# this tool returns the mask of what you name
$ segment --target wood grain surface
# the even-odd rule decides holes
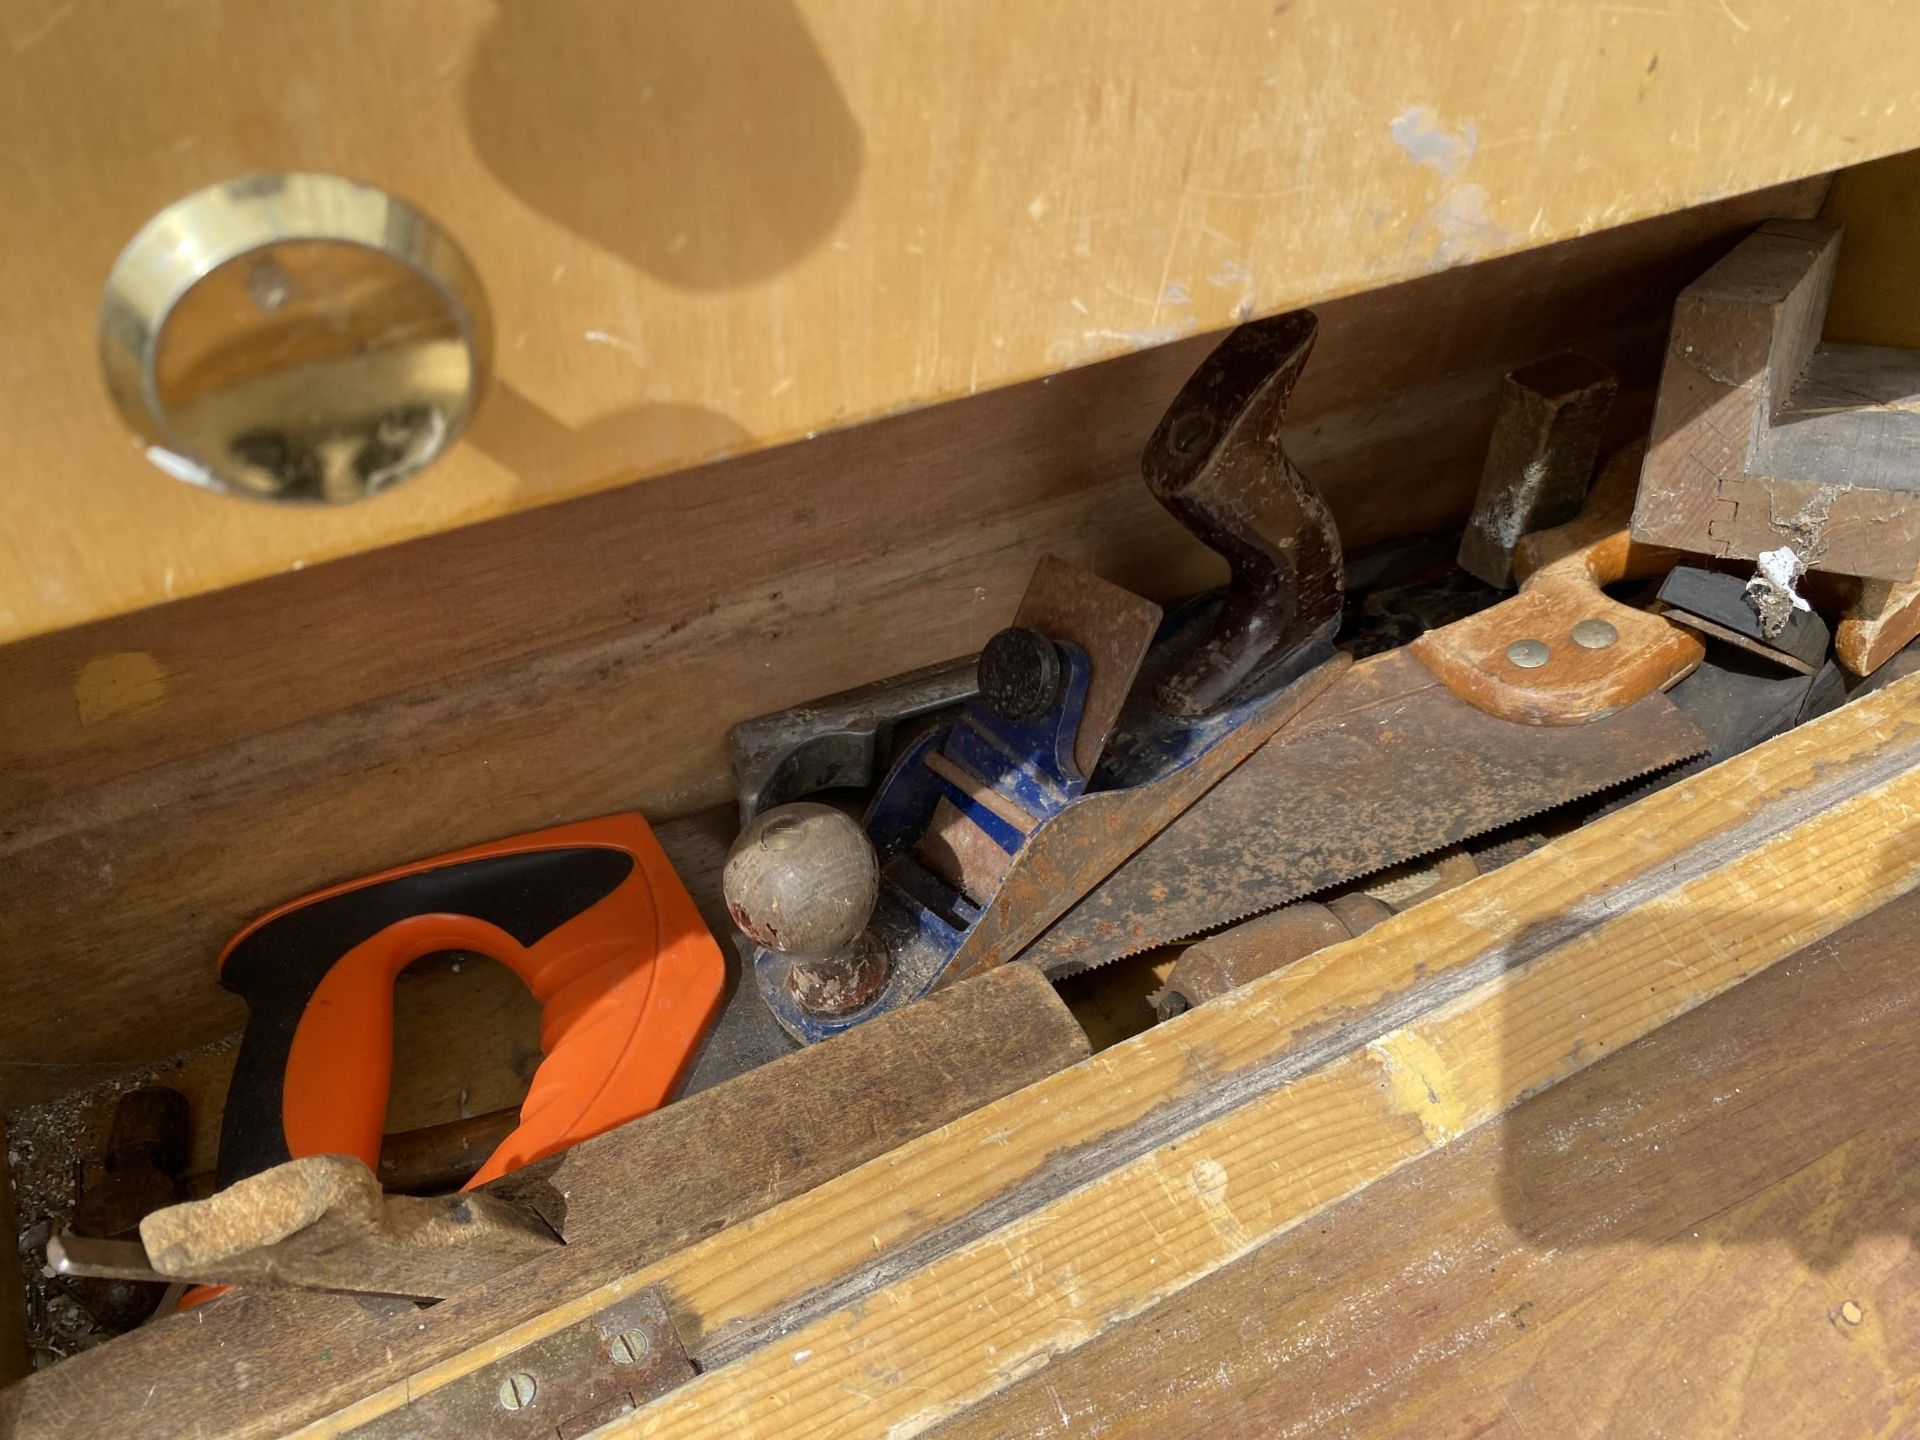
[[[1224,569],[1155,503],[1138,476],[1139,450],[1162,410],[1212,342],[1204,338],[692,472],[0,649],[0,902],[13,942],[0,957],[0,1097],[17,1102],[58,1094],[232,1031],[240,1011],[214,983],[212,958],[235,931],[274,903],[380,868],[539,826],[635,807],[656,821],[731,799],[723,737],[732,722],[975,649],[1011,616],[1037,556],[1050,551],[1158,600],[1214,584]],[[1318,348],[1297,393],[1288,450],[1329,497],[1348,546],[1437,527],[1465,513],[1476,485],[1503,373],[1573,338],[1623,374],[1619,438],[1646,421],[1670,297],[1762,217],[1817,208],[1818,181],[1643,223],[1325,305]]]
[[[1133,1066],[1176,1057],[1212,1080],[1214,1102],[1189,1109],[1167,1098],[1151,1120],[1102,1144],[1083,1131],[1057,1187],[997,1187],[992,1203],[973,1211],[966,1189],[1012,1159],[987,1148],[966,1180],[952,1178],[964,1130],[1010,1119],[1003,1102],[905,1150],[894,1167],[864,1167],[734,1233],[663,1268],[678,1327],[706,1373],[613,1425],[609,1433],[653,1436],[920,1433],[1293,1229],[1318,1221],[1329,1204],[1499,1118],[1518,1101],[1572,1075],[1920,883],[1920,841],[1906,821],[1920,795],[1920,719],[1901,714],[1920,684],[1911,679],[1791,733],[1281,972],[1112,1049],[1021,1097],[1034,1119],[1015,1126],[1000,1148],[1038,1158],[1050,1107],[1074,1091],[1075,1116],[1096,1123],[1095,1076],[1124,1103],[1145,1086]],[[886,1183],[897,1198],[908,1155],[952,1146],[942,1202],[950,1213],[981,1216],[901,1263],[867,1262],[865,1280],[816,1290],[787,1249],[779,1274],[740,1263],[764,1235],[807,1222],[817,1260],[861,1187]],[[1289,980],[1302,971],[1337,984],[1391,986],[1394,973],[1428,981],[1427,1005],[1385,1006],[1322,1065],[1234,1074],[1230,1035],[1249,1024],[1284,1051]],[[902,1224],[868,1195],[858,1234]],[[759,1312],[758,1345],[715,1322]],[[1355,1013],[1308,1004],[1309,1017]]]
[[[635,6],[584,0],[141,5],[14,0],[0,32],[0,114],[10,282],[0,302],[0,415],[12,469],[0,496],[0,639],[37,634],[1092,361],[1267,314],[1871,159],[1920,144],[1920,119],[1903,103],[1920,16],[1907,1],[1679,0],[1667,6],[1295,0],[1197,7],[1128,0],[1092,6],[753,0]],[[499,378],[469,440],[437,470],[377,502],[328,514],[240,504],[165,479],[138,455],[104,397],[94,357],[94,312],[113,256],[154,212],[200,187],[260,170],[334,170],[390,188],[431,214],[469,249],[492,302]]]
[[[1920,390],[1920,351],[1822,342],[1826,313],[1844,237],[1835,222],[1777,220],[1762,226],[1677,297],[1654,421],[1632,527],[1635,539],[1719,558],[1748,559],[1789,546],[1803,568],[1907,582],[1920,564],[1919,508],[1908,491],[1916,435],[1913,395]]]
[[[1920,979],[1909,959],[1920,899],[1910,895],[1861,920],[1458,1142],[1349,1199],[1134,1321],[1116,1327],[935,1432],[941,1440],[1114,1440],[1125,1436],[1462,1440],[1481,1437],[1901,1435],[1916,1426],[1920,1299],[1909,1248],[1920,1219],[1920,1125],[1905,1098],[1920,1079]]]

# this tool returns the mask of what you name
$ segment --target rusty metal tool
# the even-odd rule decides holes
[[[93,1240],[70,1233],[48,1243],[48,1262],[57,1274],[148,1282],[186,1281],[259,1287],[313,1289],[436,1300],[553,1250],[561,1242],[537,1215],[494,1195],[470,1192],[433,1198],[384,1195],[371,1170],[355,1156],[325,1155],[294,1159],[236,1182],[212,1196],[154,1211],[140,1222],[138,1239]]]
[[[1315,317],[1301,311],[1235,329],[1207,359],[1172,403],[1142,455],[1145,482],[1172,514],[1230,562],[1230,586],[1164,617],[1153,604],[1052,558],[1041,562],[1010,627],[990,639],[978,662],[979,695],[955,721],[921,736],[899,757],[860,824],[824,806],[775,808],[746,827],[724,875],[730,914],[749,941],[759,992],[782,1027],[811,1043],[1011,958],[1063,910],[1249,755],[1325,688],[1346,663],[1331,650],[1344,592],[1339,540],[1324,500],[1286,456],[1280,436],[1286,401],[1314,343]]]
[[[1700,731],[1661,693],[1698,665],[1703,647],[1689,632],[1607,597],[1603,585],[1662,573],[1672,554],[1631,544],[1625,532],[1640,456],[1632,447],[1611,459],[1580,518],[1524,539],[1515,554],[1522,593],[1388,652],[1357,662],[1265,745],[1079,901],[1020,954],[1052,975],[1066,974],[1160,945],[1179,942],[1677,764],[1707,749]]]
[[[1410,892],[1403,895],[1377,894],[1358,889],[1321,901],[1303,900],[1249,919],[1203,939],[1182,952],[1152,1003],[1162,1022],[1326,947],[1363,934],[1384,919],[1489,872],[1532,847],[1521,842],[1482,858],[1463,848],[1447,852]]]
[[[869,786],[889,767],[903,732],[916,725],[928,726],[953,716],[978,693],[974,657],[968,656],[930,666],[739,723],[729,733],[729,750],[743,829],[765,810],[829,789]]]

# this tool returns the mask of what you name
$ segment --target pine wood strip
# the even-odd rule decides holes
[[[1353,1440],[1652,1433],[1716,1436],[1894,1435],[1910,1428],[1920,1350],[1920,1288],[1905,1257],[1920,1201],[1920,1120],[1906,1100],[1920,1076],[1920,975],[1910,962],[1920,891],[1914,891],[1347,1201],[940,1427],[937,1440]]]

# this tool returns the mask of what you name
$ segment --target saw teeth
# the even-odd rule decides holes
[[[1072,975],[1082,974],[1151,950],[1192,943],[1266,913],[1339,889],[1456,846],[1470,845],[1473,840],[1600,797],[1644,785],[1649,779],[1691,762],[1707,752],[1702,749],[1559,802],[1514,815],[1499,824],[1467,836],[1440,841],[1409,854],[1300,893],[1290,895],[1241,911],[1206,927],[1173,938],[1160,938],[1109,954],[1098,960],[1069,962],[1059,970],[1041,969],[1055,983]]]

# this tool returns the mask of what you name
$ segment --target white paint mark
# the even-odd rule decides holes
[[[1436,112],[1429,106],[1415,105],[1394,118],[1389,127],[1390,136],[1414,162],[1432,170],[1444,180],[1451,180],[1472,158],[1478,147],[1477,124],[1469,119],[1456,132],[1450,133],[1442,127]]]
[[[1044,195],[1036,195],[1026,208],[1026,212],[1030,219],[1037,222],[1043,218],[1048,210],[1048,203]]]
[[[1116,340],[1138,348],[1145,348],[1168,343],[1183,336],[1192,329],[1192,321],[1180,323],[1121,330],[1103,328],[1082,330],[1081,334],[1084,341]]]
[[[1185,285],[1179,282],[1169,282],[1163,289],[1159,304],[1177,306],[1190,306],[1192,302],[1190,293]]]
[[[1736,14],[1726,0],[1718,0],[1719,7],[1735,27],[1744,34],[1750,32],[1751,26]]]
[[[1497,246],[1506,239],[1506,231],[1493,221],[1487,210],[1488,196],[1484,187],[1476,183],[1450,187],[1428,215],[1426,223],[1439,236],[1436,258],[1446,263],[1463,263],[1477,258],[1488,249]]]
[[[589,330],[584,332],[582,337],[586,342],[604,345],[620,350],[630,355],[639,363],[644,363],[644,353],[638,344],[623,337],[601,330]]]
[[[769,390],[769,398],[774,398],[783,394],[795,384],[792,376],[784,376]]]
[[[1409,240],[1426,240],[1431,244],[1433,259],[1443,265],[1467,263],[1504,244],[1511,236],[1491,218],[1488,193],[1483,185],[1465,182],[1461,177],[1479,149],[1478,125],[1470,119],[1449,130],[1430,106],[1415,105],[1402,112],[1389,125],[1390,138],[1417,164],[1434,172],[1441,182],[1441,192],[1430,209],[1409,230]]]
[[[1221,289],[1238,289],[1250,278],[1250,272],[1246,264],[1230,258],[1222,261],[1206,281],[1210,286]]]

